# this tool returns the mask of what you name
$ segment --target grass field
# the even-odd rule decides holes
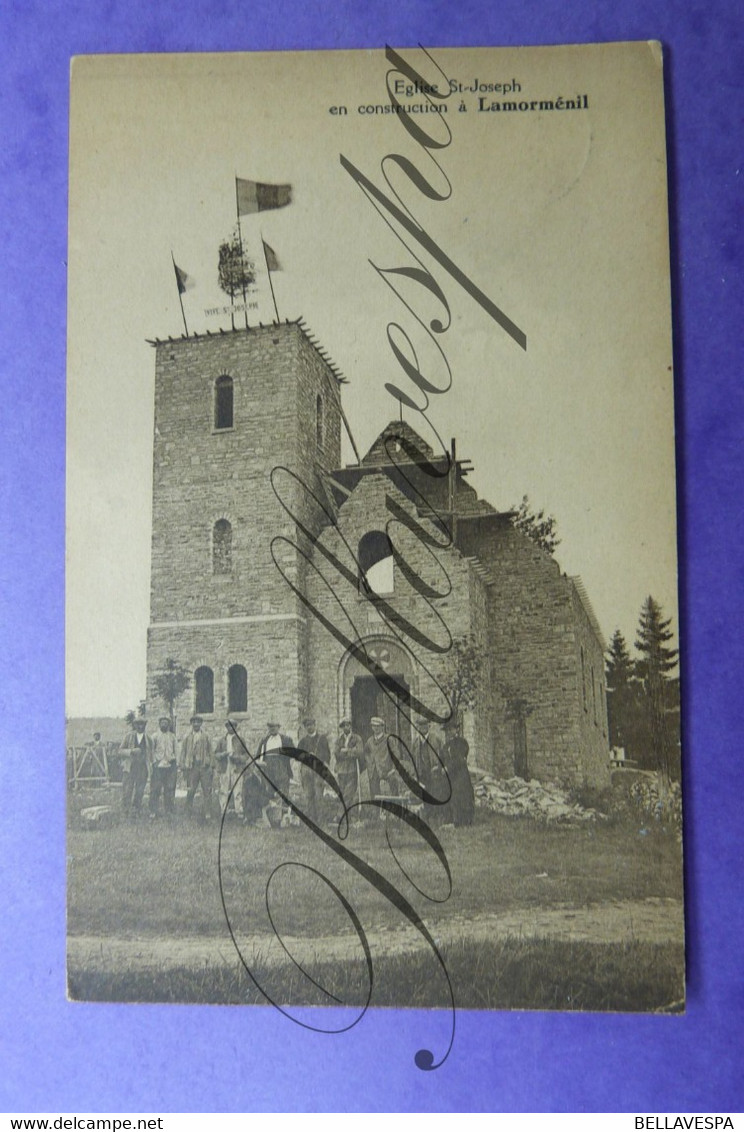
[[[684,995],[684,958],[682,945],[659,945],[635,942],[614,945],[511,939],[491,942],[464,942],[447,951],[446,964],[458,1009],[524,1009],[588,1011],[680,1012]],[[256,983],[273,991],[277,973],[261,966],[254,968],[255,983],[238,962],[230,967],[171,967],[166,970],[132,972],[71,972],[70,981],[71,996],[88,1000],[220,1004],[265,1004],[266,998]],[[370,1005],[418,1008],[450,1007],[446,982],[437,976],[427,955],[413,954],[376,957]],[[294,984],[284,976],[285,994],[278,994],[278,1001],[294,1005],[365,1005],[369,986],[366,976],[354,963],[314,963],[307,969],[317,987],[294,971]]]
[[[681,900],[681,848],[676,840],[638,822],[553,826],[478,811],[474,827],[439,831],[451,873],[451,890],[442,865],[415,833],[395,820],[388,822],[394,857],[386,841],[385,823],[375,820],[352,832],[344,845],[382,875],[416,910],[432,933],[458,922],[465,924],[462,941],[448,948],[446,959],[461,1005],[583,1009],[663,1009],[683,996],[683,941],[673,945],[646,940],[590,941],[467,939],[467,923],[519,909],[557,909],[649,900]],[[86,829],[79,815],[83,806],[107,800],[106,790],[70,795],[68,929],[71,936],[148,940],[227,936],[218,869],[219,822],[201,826],[179,809],[173,822],[121,822],[109,829]],[[353,931],[349,916],[327,882],[338,887],[368,932],[395,931],[407,922],[397,907],[354,869],[303,829],[260,830],[230,822],[225,825],[221,858],[222,889],[232,928],[238,937],[274,934],[267,907],[280,934],[309,938],[343,936]],[[240,965],[194,970],[174,960],[165,971],[70,971],[71,994],[113,1000],[231,1002],[262,1000]],[[375,957],[375,1000],[378,1004],[439,1005],[444,985],[432,978],[431,956],[383,954]],[[316,963],[311,973],[322,986],[329,977],[338,998],[351,1004],[365,998],[366,974],[358,962],[335,960],[333,964]],[[331,1002],[306,979],[291,993],[274,968],[270,980],[279,998],[300,992],[302,1002]]]

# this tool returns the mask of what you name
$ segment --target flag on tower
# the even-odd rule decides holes
[[[179,295],[183,294],[188,290],[192,289],[195,285],[195,280],[190,276],[181,268],[174,261],[173,264],[176,277]]]
[[[277,209],[284,207],[291,203],[292,193],[292,186],[285,184],[267,184],[236,178],[236,191],[238,216],[254,214],[263,211]]]
[[[264,240],[263,245],[267,269],[270,272],[274,272],[282,270],[281,265],[275,252]]]
[[[192,289],[195,285],[195,281],[181,268],[176,264],[171,250],[171,257],[176,279],[180,306],[186,335],[188,338],[188,328],[185,315],[182,296],[188,290]]]

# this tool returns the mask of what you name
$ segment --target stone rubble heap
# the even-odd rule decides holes
[[[586,809],[570,801],[565,792],[555,785],[541,783],[534,779],[528,782],[517,776],[504,780],[498,780],[487,772],[474,767],[470,769],[473,781],[476,805],[507,816],[526,816],[545,823],[574,824],[606,820],[606,816],[595,809]]]

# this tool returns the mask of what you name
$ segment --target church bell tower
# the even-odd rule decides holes
[[[228,715],[244,720],[243,735],[250,742],[263,733],[267,719],[276,719],[296,737],[299,716],[307,706],[306,609],[276,565],[303,592],[306,560],[292,545],[304,546],[297,518],[316,535],[321,521],[319,508],[310,509],[298,481],[322,496],[320,471],[340,467],[341,377],[299,321],[153,342],[156,352],[153,464],[153,517],[150,619],[147,654],[149,710],[162,710],[154,682],[170,658],[187,671],[191,683],[176,705],[179,732],[194,712],[220,724]],[[282,466],[294,475],[283,475],[283,497],[293,515],[282,507],[271,484],[272,471]]]

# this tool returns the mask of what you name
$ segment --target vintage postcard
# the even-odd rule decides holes
[[[431,1049],[416,1055],[422,1069],[442,1064],[458,1008],[659,1011],[684,1009],[684,978],[673,410],[662,53],[656,43],[538,48],[84,57],[72,63],[69,286],[67,723],[68,829],[68,985],[71,998],[117,1001],[272,1004],[296,1020],[306,1005],[328,1006],[328,1030],[361,1023],[367,1006],[433,1007]]]

